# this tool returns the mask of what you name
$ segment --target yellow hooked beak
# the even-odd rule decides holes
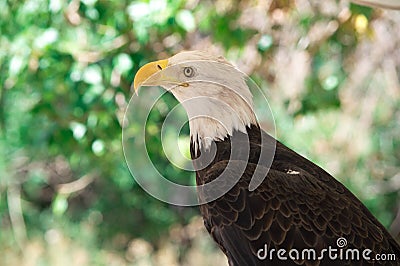
[[[168,64],[168,60],[166,58],[165,60],[161,60],[149,63],[140,68],[136,74],[134,80],[134,88],[136,95],[140,86],[144,85],[145,86],[150,86],[157,85],[159,84],[146,84],[146,81],[153,75],[162,70],[166,68]]]

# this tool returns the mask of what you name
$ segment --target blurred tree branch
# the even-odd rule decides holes
[[[8,209],[11,223],[16,243],[21,252],[24,250],[24,244],[27,238],[27,235],[25,223],[23,216],[23,212],[21,202],[21,192],[19,184],[9,184],[7,190],[7,195]]]
[[[2,131],[5,137],[5,126],[6,128],[5,121],[5,99],[6,89],[4,83],[1,87],[0,85],[0,132]]]
[[[352,2],[362,5],[366,5],[367,6],[383,8],[390,9],[400,9],[400,1],[396,0],[352,0]]]
[[[93,173],[91,173],[86,175],[72,182],[58,185],[57,188],[58,193],[68,195],[79,191],[82,190],[94,181],[96,175]]]

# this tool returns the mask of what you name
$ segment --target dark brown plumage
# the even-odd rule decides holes
[[[245,265],[391,265],[400,265],[400,246],[361,202],[339,182],[325,171],[316,165],[285,146],[254,125],[247,129],[247,134],[235,132],[232,137],[216,142],[210,150],[195,150],[194,140],[191,141],[191,153],[195,163],[197,184],[205,184],[217,178],[225,169],[230,160],[243,161],[247,166],[238,183],[223,196],[200,207],[205,226],[215,241],[226,255],[230,265],[240,266]],[[257,251],[267,243],[268,249],[278,249],[283,248],[288,251],[292,248],[300,250],[313,247],[317,252],[329,246],[337,248],[336,240],[343,236],[348,242],[346,247],[361,250],[368,249],[372,249],[371,258],[375,254],[395,254],[396,260],[380,262],[376,261],[354,260],[349,261],[328,259],[306,261],[278,260],[275,255],[272,260],[260,260],[257,256]],[[272,164],[266,177],[259,187],[253,191],[249,191],[248,186],[256,165],[264,163],[258,159],[261,149],[272,149],[277,146]],[[199,199],[205,199],[210,191],[199,190]],[[227,171],[228,175],[236,176],[235,163]],[[245,151],[249,147],[248,161],[239,158]],[[216,152],[215,159],[204,168],[206,160]],[[221,182],[220,187],[216,186],[213,190],[224,189],[225,184]],[[231,143],[234,138],[235,142],[231,157]],[[264,139],[261,146],[261,133]]]

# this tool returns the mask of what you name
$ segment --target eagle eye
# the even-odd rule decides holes
[[[189,78],[194,76],[195,72],[193,68],[191,67],[185,67],[183,70],[184,75]]]

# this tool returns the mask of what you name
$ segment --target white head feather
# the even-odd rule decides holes
[[[189,51],[179,53],[169,59],[166,68],[161,69],[160,65],[156,65],[160,70],[141,85],[159,85],[171,92],[186,110],[189,120],[190,131],[192,140],[207,149],[210,147],[212,140],[221,140],[230,135],[235,131],[240,131],[246,133],[246,126],[257,123],[253,108],[253,104],[252,95],[246,83],[246,75],[237,69],[222,57],[216,57],[201,51]]]

